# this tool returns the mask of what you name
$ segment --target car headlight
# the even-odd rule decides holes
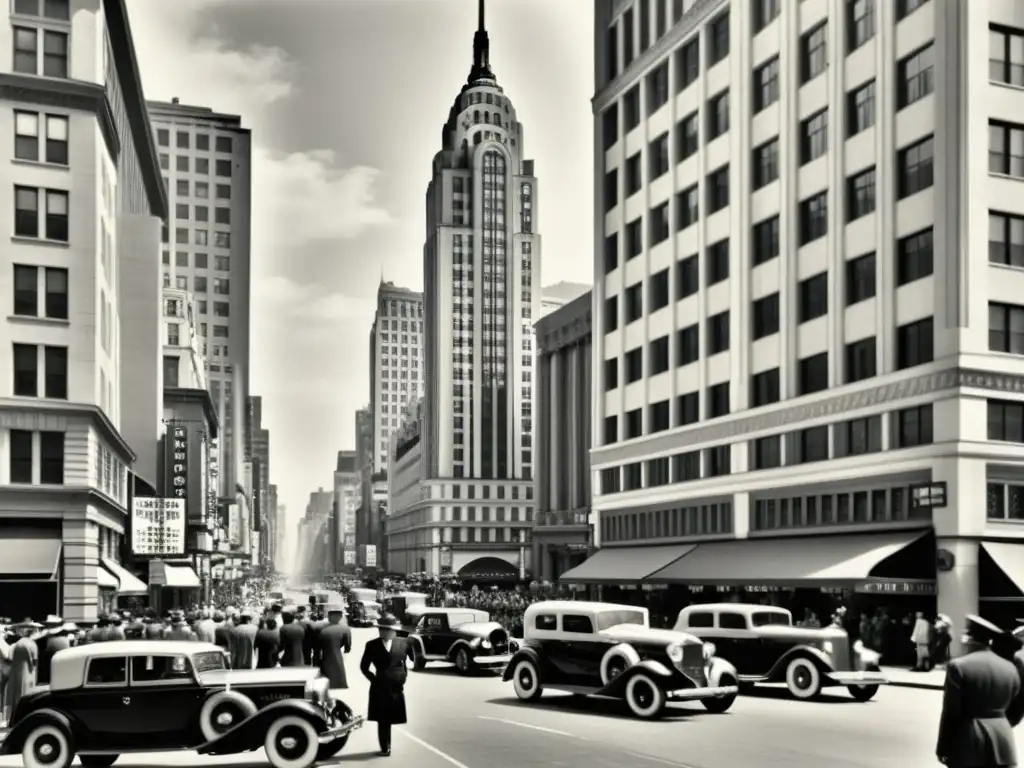
[[[492,646],[490,642],[491,641],[483,640],[481,643],[481,647],[484,649],[490,649]]]
[[[482,643],[483,642],[481,638],[476,638],[470,642],[470,647],[475,649],[476,648],[480,647]]]
[[[668,658],[674,663],[678,663],[682,661],[684,655],[683,648],[677,644],[668,645],[667,652],[666,650]]]
[[[705,642],[703,645],[702,652],[704,660],[707,661],[716,655],[717,647],[711,642]]]
[[[831,641],[824,641],[822,644],[822,649],[824,653],[829,654],[833,653],[833,645]]]

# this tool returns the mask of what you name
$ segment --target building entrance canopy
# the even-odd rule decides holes
[[[166,563],[154,561],[150,563],[150,585],[157,586],[184,589],[197,589],[201,587],[200,579],[194,570],[188,566],[170,565]]]
[[[995,564],[1020,592],[1024,595],[1024,547],[1020,544],[1004,542],[982,542],[981,546]],[[992,596],[984,594],[982,596],[987,598]]]
[[[563,583],[598,584],[625,584],[643,581],[651,574],[693,551],[697,546],[689,543],[676,545],[641,547],[611,547],[602,549],[579,565],[563,573],[558,580]]]
[[[778,539],[748,539],[699,544],[690,551],[659,570],[650,573],[644,581],[652,583],[737,586],[820,587],[854,588],[858,591],[872,592],[873,572],[886,560],[927,535],[926,531],[903,531],[894,533],[821,536]]]
[[[117,582],[116,587],[119,595],[126,596],[143,596],[148,594],[148,588],[146,584],[129,571],[112,559],[103,557],[101,561],[102,566],[116,578]]]

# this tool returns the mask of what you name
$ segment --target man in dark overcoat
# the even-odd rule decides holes
[[[283,623],[279,630],[281,656],[280,663],[282,667],[299,667],[305,665],[304,646],[306,635],[306,628],[296,620],[295,612],[291,610],[285,610],[282,614]]]
[[[391,752],[391,734],[393,725],[407,723],[407,715],[404,688],[407,677],[406,658],[412,659],[412,651],[406,638],[397,637],[396,631],[400,624],[396,617],[386,613],[377,622],[379,637],[368,642],[365,647],[360,666],[360,670],[370,683],[367,719],[377,723],[379,745],[382,756],[389,756]]]
[[[350,630],[344,619],[344,606],[337,604],[327,604],[328,624],[319,630],[316,635],[317,646],[314,656],[319,659],[319,667],[322,675],[328,678],[330,689],[347,689],[347,682],[344,655],[351,653],[352,637]]]
[[[256,627],[252,622],[253,615],[250,611],[246,610],[239,615],[239,622],[234,628],[235,640],[232,652],[232,669],[252,670],[255,648],[255,641],[258,631]]]
[[[265,620],[264,625],[257,632],[254,644],[257,662],[257,668],[273,668],[277,666],[280,654],[279,649],[280,640],[277,622],[273,616],[268,616]]]
[[[1016,666],[993,650],[993,644],[1001,644],[1004,633],[992,623],[977,616],[967,615],[966,620],[966,634],[963,640],[965,654],[947,663],[943,702],[936,752],[939,761],[950,768],[1009,768],[1017,765],[1014,735],[1012,729],[1013,708],[1021,694],[1021,681]]]

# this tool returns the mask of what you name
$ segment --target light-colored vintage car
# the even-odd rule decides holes
[[[856,701],[869,701],[888,680],[879,667],[880,655],[857,642],[851,644],[847,633],[839,627],[811,628],[793,626],[791,611],[780,608],[753,604],[722,603],[689,606],[680,611],[675,628],[714,643],[720,655],[731,662],[738,670],[741,686],[752,686],[757,683],[785,683],[793,696],[800,699],[814,699],[825,686],[845,686]]]
[[[668,701],[700,701],[709,712],[720,713],[730,709],[738,693],[737,670],[725,660],[715,656],[715,646],[684,632],[651,628],[647,608],[596,602],[568,601],[545,601],[530,605],[525,612],[523,642],[504,672],[504,681],[512,681],[518,698],[526,702],[538,699],[546,688],[578,694],[624,699],[631,712],[639,718],[655,718],[662,714]]]
[[[21,755],[25,768],[69,768],[77,755],[84,768],[109,768],[121,754],[163,751],[194,750],[203,755],[239,754],[263,748],[273,768],[307,768],[338,753],[347,743],[350,732],[364,723],[350,708],[330,695],[327,682],[314,667],[230,671],[221,648],[209,643],[167,640],[127,640],[86,645],[56,652],[52,660],[50,685],[34,688],[18,701],[7,728],[0,729],[0,755]]]

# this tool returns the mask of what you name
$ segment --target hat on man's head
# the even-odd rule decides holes
[[[61,626],[64,623],[62,618],[54,614],[49,614],[46,618],[43,623],[45,627],[49,628],[53,628]]]
[[[43,625],[34,621],[27,616],[23,621],[13,625],[13,628],[22,630],[27,629],[42,629]]]
[[[385,614],[379,618],[375,624],[375,627],[383,629],[387,629],[396,630],[402,625],[397,618],[392,614]]]
[[[333,613],[345,613],[345,607],[343,603],[327,603],[323,605],[324,612],[328,614]]]
[[[965,636],[977,643],[983,645],[989,645],[1001,636],[1005,634],[998,626],[987,620],[977,615],[969,614],[965,616]]]

